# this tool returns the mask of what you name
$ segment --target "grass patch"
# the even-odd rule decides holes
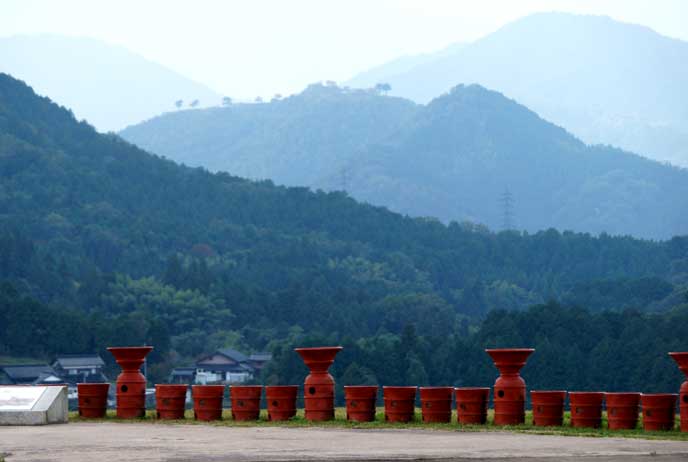
[[[643,430],[640,421],[638,428],[631,430],[607,430],[606,415],[603,415],[602,429],[574,428],[570,426],[570,413],[566,411],[563,427],[537,427],[532,424],[532,412],[526,412],[526,424],[517,426],[494,426],[493,421],[493,412],[488,413],[488,423],[484,425],[460,425],[456,423],[456,412],[453,413],[452,423],[422,423],[420,410],[416,410],[414,421],[404,424],[384,422],[384,408],[378,408],[375,421],[363,423],[346,421],[345,408],[336,408],[335,419],[327,422],[311,422],[305,419],[303,409],[299,410],[296,417],[288,421],[272,422],[267,420],[267,411],[262,409],[259,421],[239,422],[232,420],[231,411],[227,409],[223,410],[223,421],[201,422],[193,420],[193,411],[187,410],[185,420],[160,420],[155,417],[155,411],[149,410],[144,418],[125,420],[116,418],[114,410],[109,410],[105,419],[88,419],[80,418],[77,413],[70,413],[70,422],[91,422],[102,421],[123,423],[142,422],[161,425],[172,424],[205,425],[227,427],[306,427],[356,429],[410,429],[443,431],[486,432],[508,431],[512,432],[542,435],[637,438],[642,439],[688,441],[688,433],[681,433],[678,429],[678,417],[676,429],[665,432],[647,432]]]

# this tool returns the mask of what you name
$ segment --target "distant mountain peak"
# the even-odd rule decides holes
[[[78,119],[85,119],[100,131],[118,130],[168,111],[174,110],[176,101],[182,99],[186,105],[196,99],[200,101],[200,106],[215,106],[220,104],[221,96],[207,86],[189,79],[170,69],[122,47],[91,38],[54,35],[26,35],[0,38],[0,70],[27,82],[38,94],[50,96],[52,100],[73,110]]]
[[[645,26],[620,22],[606,16],[582,15],[557,12],[542,12],[520,18],[453,52],[428,54],[423,61],[400,72],[394,62],[375,67],[375,78],[391,85],[391,94],[409,98],[420,103],[428,102],[459,84],[476,83],[499,92],[525,105],[545,119],[565,128],[588,144],[608,144],[632,151],[653,159],[688,166],[688,64],[688,42],[666,37]]]

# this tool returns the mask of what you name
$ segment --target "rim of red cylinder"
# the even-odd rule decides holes
[[[294,351],[298,352],[301,351],[310,351],[331,350],[335,350],[340,351],[344,348],[341,346],[330,346],[326,347],[302,347],[294,348]]]
[[[484,350],[489,353],[492,352],[498,352],[496,353],[503,352],[533,352],[536,350],[533,348],[489,348]]]

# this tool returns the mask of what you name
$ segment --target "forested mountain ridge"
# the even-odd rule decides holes
[[[10,76],[0,75],[0,273],[4,282],[0,287],[0,354],[35,356],[101,350],[108,344],[154,343],[156,347],[150,370],[153,380],[163,380],[171,365],[180,365],[222,345],[252,350],[288,351],[293,344],[321,341],[345,342],[351,352],[348,380],[360,380],[361,370],[377,364],[376,380],[403,382],[417,376],[419,381],[456,382],[454,351],[466,342],[484,343],[483,337],[468,336],[489,312],[500,307],[515,311],[552,298],[575,304],[583,300],[591,311],[632,309],[661,312],[650,320],[681,319],[685,311],[681,306],[688,281],[688,238],[677,237],[665,242],[642,241],[628,237],[595,236],[550,230],[534,234],[511,232],[496,233],[469,223],[445,225],[433,219],[411,218],[357,202],[342,192],[312,192],[304,188],[288,188],[180,166],[143,151],[113,135],[103,135]],[[270,369],[265,380],[281,381],[299,369]],[[385,369],[378,360],[387,350],[402,358],[398,365]],[[510,341],[505,331],[504,338],[489,337],[494,344]]]
[[[536,232],[550,227],[595,233],[628,234],[646,238],[665,239],[688,232],[688,170],[668,166],[607,146],[587,146],[560,127],[544,121],[537,114],[498,93],[476,85],[460,86],[424,105],[416,105],[398,98],[388,98],[371,91],[341,89],[333,86],[314,85],[300,95],[267,104],[245,105],[201,111],[189,111],[162,116],[122,131],[122,136],[138,145],[176,161],[191,163],[250,177],[268,178],[278,183],[334,190],[346,190],[352,197],[415,216],[433,216],[445,221],[476,221],[496,230],[504,226],[502,196],[508,191],[513,200],[514,228]]]
[[[672,162],[676,165],[688,166],[688,93],[684,84],[688,76],[688,42],[663,36],[646,27],[618,22],[608,17],[554,13],[533,14],[507,24],[498,30],[448,53],[444,50],[424,56],[424,61],[409,69],[399,70],[394,60],[387,66],[377,66],[373,81],[364,72],[344,84],[366,89],[380,82],[391,83],[391,94],[425,103],[459,84],[478,84],[496,90],[536,111],[542,117],[564,127],[588,143],[611,144],[656,160]]]
[[[146,149],[159,148],[156,152],[177,162],[194,167],[202,166],[212,171],[226,171],[241,177],[256,179],[270,179],[284,185],[297,186],[311,185],[333,172],[338,172],[343,164],[367,145],[383,140],[400,129],[415,111],[416,104],[401,98],[386,98],[369,91],[342,92],[338,87],[317,84],[310,86],[300,94],[266,103],[236,104],[226,107],[170,113],[124,129],[121,133],[122,137]]]
[[[561,128],[542,120],[533,112],[496,92],[487,90],[477,85],[460,86],[422,107],[403,132],[381,144],[370,146],[346,166],[352,195],[357,199],[385,205],[394,210],[414,216],[424,215],[435,216],[445,220],[455,219],[481,222],[493,229],[503,226],[505,209],[501,200],[507,190],[512,200],[513,227],[534,231],[551,227],[595,233],[628,234],[650,238],[665,238],[688,233],[688,170],[669,166],[606,146],[587,146]]]

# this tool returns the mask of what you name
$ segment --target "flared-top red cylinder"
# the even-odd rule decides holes
[[[607,392],[605,396],[608,424],[608,428],[612,430],[629,430],[637,428],[639,414],[641,393],[633,392]]]
[[[528,348],[510,348],[506,349],[486,349],[485,351],[490,355],[501,374],[497,379],[494,386],[494,425],[516,425],[525,423],[525,407],[526,385],[519,372],[526,363],[527,359],[535,350]]]
[[[566,391],[558,391],[530,391],[531,398],[533,421],[533,425],[538,426],[563,426],[564,405],[566,397]]]
[[[453,387],[420,387],[420,399],[421,403],[422,421],[426,423],[446,423],[451,422],[452,403],[453,391]]]
[[[288,420],[297,415],[296,404],[299,385],[277,385],[275,386],[265,386],[265,392],[269,421],[281,421]]]
[[[225,387],[224,385],[194,385],[192,389],[194,416],[196,420],[206,421],[221,420],[222,418],[223,402]]]
[[[106,415],[108,394],[110,383],[77,383],[78,405],[78,413],[80,417],[89,418],[102,418]]]
[[[571,412],[571,427],[578,427],[601,428],[602,410],[605,393],[601,392],[569,392],[569,397]]]
[[[156,412],[157,418],[164,420],[173,420],[184,419],[185,415],[185,408],[188,386],[184,384],[156,384]]]
[[[688,432],[688,352],[670,352],[669,354],[676,362],[681,370],[686,376],[687,380],[683,382],[680,388],[679,400],[680,410],[680,426],[681,432]]]
[[[260,413],[260,404],[263,386],[257,385],[247,385],[237,386],[230,386],[231,410],[233,419],[237,421],[243,421],[258,420]]]
[[[646,394],[642,393],[641,398],[643,421],[643,429],[646,431],[668,431],[673,429],[675,424],[676,402],[678,395],[666,393]]]
[[[389,422],[398,422],[405,423],[413,420],[415,412],[415,399],[417,390],[417,386],[384,386],[383,391],[385,415],[385,420]]]
[[[333,347],[295,348],[295,350],[302,358],[307,367],[310,369],[310,374],[306,378],[304,384],[304,397],[305,419],[313,421],[325,421],[334,419],[334,411],[335,383],[333,378],[328,372],[329,367],[333,364],[336,354],[344,348],[340,346]]]
[[[346,405],[346,416],[347,420],[359,422],[369,422],[375,420],[376,410],[376,405],[378,390],[378,386],[344,386],[344,390]]]
[[[455,388],[455,393],[457,413],[457,421],[461,424],[486,424],[487,418],[490,389],[489,387],[463,387],[459,388]]]
[[[116,361],[122,370],[116,381],[116,399],[117,417],[122,418],[135,418],[145,416],[145,399],[146,377],[139,371],[144,362],[146,356],[154,348],[150,346],[144,346],[142,347],[109,347],[107,348],[114,357]]]

